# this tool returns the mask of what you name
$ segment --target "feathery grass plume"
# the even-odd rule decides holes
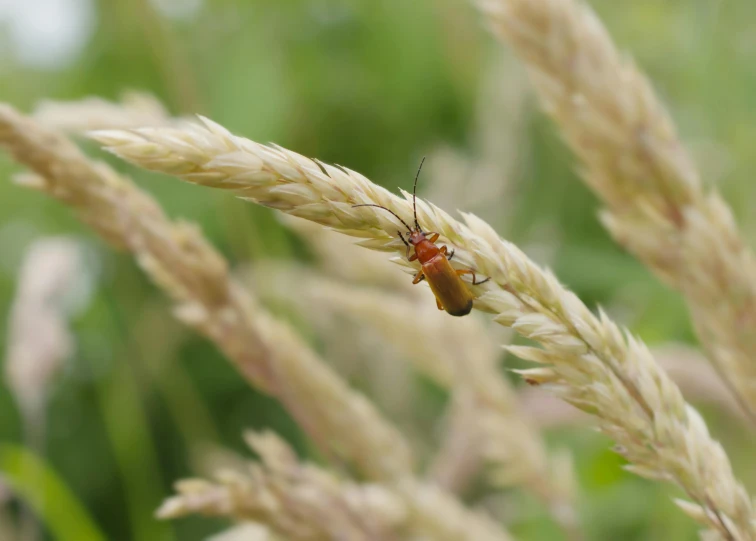
[[[442,387],[451,389],[453,395],[447,427],[439,450],[430,467],[429,476],[436,484],[454,493],[460,493],[481,467],[484,458],[493,484],[501,486],[524,486],[548,505],[552,514],[570,538],[580,538],[574,504],[574,477],[570,460],[549,461],[531,418],[522,416],[512,390],[496,369],[499,352],[490,329],[486,329],[474,318],[451,320],[436,309],[429,289],[416,287],[380,254],[368,252],[362,257],[355,254],[359,249],[346,237],[299,218],[282,215],[282,220],[305,238],[320,256],[328,271],[345,279],[401,289],[401,294],[383,292],[357,287],[269,264],[257,267],[266,277],[263,281],[274,286],[266,289],[266,294],[282,295],[323,315],[323,306],[346,311],[352,318],[361,319],[390,339],[392,346],[405,353],[418,369]],[[577,410],[558,401],[555,405],[572,417]],[[470,371],[471,363],[479,368]]]
[[[400,486],[399,491],[404,498],[411,518],[408,522],[409,532],[406,538],[411,541],[418,539],[432,539],[440,541],[504,541],[510,538],[507,534],[503,534],[500,527],[486,515],[470,511],[461,505],[457,499],[439,487],[407,478]]]
[[[440,232],[440,242],[456,249],[454,265],[472,268],[493,280],[471,287],[478,308],[495,314],[494,320],[541,344],[542,348],[510,347],[511,353],[547,366],[522,372],[530,383],[544,385],[574,405],[599,417],[601,429],[618,442],[617,450],[633,464],[627,468],[645,477],[677,483],[694,503],[680,504],[687,514],[725,539],[756,539],[756,518],[749,495],[735,478],[723,447],[709,436],[704,420],[683,398],[678,388],[655,362],[647,347],[601,313],[597,317],[550,273],[529,260],[516,246],[500,238],[490,226],[470,213],[465,215],[466,224],[460,223],[439,208],[418,199],[418,218],[423,230]],[[203,124],[182,129],[161,128],[96,132],[92,136],[113,153],[143,168],[171,174],[193,183],[227,190],[241,197],[336,229],[346,234],[364,238],[359,244],[375,250],[404,254],[406,249],[396,234],[404,228],[392,214],[374,207],[352,208],[357,204],[379,204],[391,209],[407,222],[412,221],[411,195],[401,198],[376,185],[358,173],[317,162],[280,147],[265,146],[234,135],[220,125],[204,119]],[[417,262],[402,261],[409,268],[418,269]]]
[[[620,55],[597,16],[580,0],[475,0],[495,34],[511,45],[525,62],[544,107],[561,128],[564,138],[582,163],[582,177],[607,205],[601,219],[616,241],[653,269],[661,279],[681,292],[686,299],[699,338],[721,374],[735,390],[752,418],[756,423],[756,257],[739,234],[730,209],[717,193],[703,190],[697,170],[676,135],[674,124],[646,78],[627,57]]]
[[[47,430],[47,406],[50,387],[66,361],[74,351],[74,340],[68,327],[72,293],[78,289],[84,272],[82,250],[76,241],[67,237],[39,239],[28,249],[19,272],[17,292],[10,311],[6,358],[4,369],[9,389],[15,397],[21,413],[26,446],[43,456]],[[37,520],[31,511],[25,510],[22,528],[26,539],[38,539],[41,533]]]
[[[451,492],[461,492],[485,461],[494,486],[520,486],[532,492],[548,506],[561,526],[576,537],[577,520],[573,505],[574,494],[570,483],[562,483],[570,474],[554,475],[540,434],[518,408],[516,393],[498,371],[500,348],[478,318],[451,319],[437,309],[428,289],[413,288],[427,294],[407,300],[406,296],[353,285],[281,266],[265,264],[257,272],[265,275],[268,286],[266,293],[303,303],[321,318],[324,311],[335,310],[376,330],[396,349],[412,362],[416,369],[453,394],[451,431],[446,436],[438,458],[432,468],[432,479]]]
[[[207,541],[282,541],[279,537],[275,536],[269,529],[259,524],[252,522],[243,522],[233,526],[226,530],[207,538]]]
[[[431,528],[443,539],[506,541],[509,535],[486,517],[469,511],[450,495],[413,480],[411,452],[401,435],[383,419],[369,401],[353,391],[306,347],[294,331],[258,308],[245,290],[228,276],[225,262],[195,229],[183,224],[176,225],[168,220],[154,201],[104,164],[89,162],[69,140],[45,129],[6,106],[0,106],[0,145],[5,147],[21,162],[31,167],[38,175],[25,175],[21,182],[51,195],[74,208],[82,219],[114,244],[131,250],[148,273],[177,303],[176,315],[215,342],[252,384],[277,397],[321,448],[349,461],[367,478],[385,481],[397,487],[397,493],[411,510],[407,526],[422,531]],[[425,506],[428,501],[439,503],[434,507]],[[467,532],[468,537],[460,537],[459,531]]]
[[[304,311],[322,313],[339,312],[365,324],[385,337],[390,337],[390,343],[412,363],[415,369],[443,388],[451,388],[458,377],[467,377],[460,365],[461,356],[473,358],[470,363],[486,362],[494,365],[500,354],[500,348],[483,332],[475,318],[464,318],[451,322],[439,312],[430,293],[417,287],[413,288],[427,294],[414,299],[373,288],[362,287],[282,264],[265,263],[255,266],[254,279],[270,285],[263,295],[295,303]],[[404,277],[405,282],[412,281],[394,269],[394,273]],[[498,375],[492,365],[493,374]]]
[[[229,278],[226,263],[191,224],[171,223],[153,200],[104,164],[91,162],[69,141],[19,114],[7,105],[0,108],[0,146],[6,147],[18,160],[33,169],[37,175],[23,175],[22,183],[48,194],[74,208],[81,219],[114,245],[130,249],[152,279],[172,297],[176,304],[176,316],[214,341],[250,383],[279,399],[324,452],[330,452],[351,463],[365,476],[376,479],[395,479],[411,474],[411,452],[402,437],[363,396],[353,391],[312,352],[288,326],[264,313],[241,286]]]
[[[750,421],[728,387],[717,375],[714,369],[701,352],[694,348],[680,344],[671,343],[653,348],[652,355],[691,402],[705,404],[716,407],[728,415],[746,424]],[[522,390],[518,395],[521,409],[541,428],[547,428],[588,422],[589,417],[582,412],[560,401],[552,395],[546,393],[538,387],[530,387]]]
[[[307,289],[314,282],[308,278],[316,276],[311,268],[282,262],[263,261],[239,270],[239,276],[245,283],[265,285],[258,288],[261,300],[266,304],[283,309],[298,321],[304,335],[316,338],[323,355],[334,369],[349,381],[359,381],[361,388],[379,408],[393,419],[418,457],[417,464],[423,464],[435,445],[432,438],[433,425],[428,422],[429,409],[417,406],[425,389],[411,365],[396,347],[380,333],[344,311],[335,310],[328,304],[317,306],[314,296],[309,295]],[[379,252],[370,252],[348,244],[344,247],[351,255],[352,261],[359,259],[359,252],[366,252],[375,257],[383,258],[382,264],[387,265],[395,283],[405,282],[403,290],[412,295],[404,275]],[[382,282],[388,293],[391,280],[379,270],[382,265],[371,270],[365,267],[361,279]],[[317,227],[329,236],[336,235],[343,241],[348,238],[311,223],[312,227]],[[341,269],[346,273],[361,265],[355,264]],[[343,253],[339,260],[348,260]]]
[[[28,250],[19,273],[17,292],[10,313],[6,358],[4,367],[9,388],[14,394],[28,422],[34,423],[41,420],[50,384],[74,349],[74,341],[68,328],[68,312],[66,299],[76,287],[82,273],[82,252],[75,240],[60,237],[43,239],[35,242]]]
[[[483,455],[481,451],[486,442],[483,436],[483,432],[479,418],[479,405],[473,393],[465,386],[459,384],[451,394],[450,404],[445,414],[444,429],[439,447],[428,467],[427,476],[434,484],[454,493],[463,493],[481,469]]]
[[[292,450],[280,439],[271,433],[247,433],[246,439],[251,448],[260,456],[260,464],[252,465],[247,473],[227,471],[219,474],[215,483],[198,480],[180,481],[176,486],[178,494],[165,502],[158,512],[160,518],[175,518],[191,514],[226,517],[238,520],[249,520],[264,524],[288,539],[306,541],[325,540],[342,538],[352,540],[395,539],[397,529],[407,517],[402,500],[380,485],[360,485],[350,482],[342,482],[326,471],[311,465],[301,464]]]
[[[715,370],[699,350],[683,344],[670,343],[653,348],[652,352],[669,375],[692,401],[713,405],[744,423],[748,423],[748,419],[739,405],[736,398],[722,379],[718,378]]]
[[[242,520],[253,520],[294,541],[327,541],[333,539],[376,541],[393,541],[417,539],[504,541],[508,538],[498,527],[483,516],[464,510],[456,501],[433,488],[406,479],[394,487],[378,484],[360,484],[340,479],[319,467],[301,463],[291,449],[273,433],[248,433],[246,438],[249,445],[260,457],[260,463],[252,466],[248,473],[230,472],[220,474],[215,483],[196,479],[177,483],[178,495],[168,499],[157,513],[162,518],[173,518],[196,513]]]
[[[302,238],[317,257],[319,265],[329,274],[357,283],[380,287],[387,290],[395,291],[399,288],[405,295],[416,295],[418,291],[404,275],[396,272],[396,266],[387,259],[384,254],[373,252],[366,252],[354,246],[352,239],[334,231],[330,231],[310,221],[281,213],[280,218],[283,223]]]
[[[120,102],[116,103],[94,96],[75,101],[60,102],[60,101],[45,100],[39,103],[32,115],[35,120],[48,127],[68,133],[79,133],[95,129],[140,127],[176,124],[180,120],[172,118],[161,102],[150,94],[132,91],[123,93]]]

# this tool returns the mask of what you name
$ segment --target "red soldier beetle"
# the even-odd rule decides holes
[[[402,231],[398,231],[398,235],[407,247],[407,257],[409,261],[419,260],[422,269],[414,276],[413,284],[417,284],[426,278],[436,298],[438,308],[445,311],[453,316],[464,316],[471,312],[474,298],[460,276],[468,274],[472,275],[472,285],[483,284],[491,278],[478,282],[474,271],[470,269],[454,269],[449,262],[454,257],[454,249],[449,254],[447,246],[439,247],[435,244],[441,234],[434,232],[423,232],[419,225],[417,217],[416,190],[418,180],[425,158],[423,158],[416,175],[413,187],[413,201],[414,229],[393,211],[381,205],[371,204],[353,205],[359,207],[370,206],[380,208],[389,212],[397,218],[408,230],[406,240]],[[410,249],[414,247],[414,254],[410,255]]]

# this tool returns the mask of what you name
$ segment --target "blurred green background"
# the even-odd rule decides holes
[[[512,109],[517,125],[497,116],[507,148],[506,199],[489,206],[485,213],[505,235],[548,266],[591,307],[600,304],[652,345],[695,341],[682,301],[613,244],[596,220],[597,202],[575,176],[575,164],[552,125],[535,107],[521,69],[487,33],[473,9],[463,0],[0,0],[0,99],[29,112],[40,99],[73,100],[94,94],[113,100],[130,88],[154,93],[175,115],[201,112],[236,132],[261,142],[272,141],[302,154],[345,165],[390,188],[409,187],[421,155],[432,157],[423,182],[432,183],[434,152],[448,146],[474,162],[485,152],[496,158],[496,146],[481,141],[496,125],[486,121],[491,89],[523,88]],[[240,437],[243,428],[273,427],[307,455],[309,448],[298,428],[275,402],[252,391],[212,346],[171,319],[169,304],[146,279],[129,256],[111,251],[57,202],[13,185],[9,177],[20,169],[0,153],[0,328],[5,329],[23,255],[34,240],[50,235],[75,235],[89,247],[91,299],[72,319],[77,349],[50,389],[44,459],[109,540],[198,540],[222,529],[222,522],[196,519],[161,524],[152,517],[174,480],[191,475],[201,441],[247,454]],[[592,3],[622,49],[631,53],[656,84],[709,183],[718,187],[733,207],[747,237],[756,237],[756,185],[751,176],[756,164],[756,3],[749,0],[638,0],[623,3],[601,0]],[[574,453],[580,486],[580,511],[589,539],[645,540],[696,539],[696,528],[670,501],[675,490],[624,473],[609,441],[584,426],[549,430],[549,445],[567,447]],[[228,195],[152,176],[114,162],[158,198],[172,216],[193,220],[234,264],[271,258],[307,260],[307,247],[278,223],[272,211],[234,200]],[[750,440],[737,420],[713,407],[702,407],[713,433],[724,442],[742,480],[756,487]],[[540,505],[513,491],[517,512],[509,528],[523,540],[556,539],[559,534]],[[0,385],[0,440],[24,446],[28,442],[16,402],[4,383]],[[421,407],[438,416],[447,397],[430,388]],[[20,508],[11,498],[3,504],[13,517]],[[85,532],[69,531],[70,539],[84,539]],[[69,528],[84,528],[83,521],[69,520]],[[6,333],[0,333],[0,352],[6,349]],[[18,457],[0,457],[5,467]],[[91,144],[85,150],[102,157]]]

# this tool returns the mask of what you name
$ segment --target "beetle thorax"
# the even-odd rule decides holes
[[[417,257],[421,264],[423,264],[429,261],[440,253],[440,248],[426,238],[425,234],[421,232],[416,232],[411,235],[409,241],[414,247]]]

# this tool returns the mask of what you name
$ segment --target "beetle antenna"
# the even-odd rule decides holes
[[[375,204],[360,204],[358,205],[353,205],[352,208],[361,207],[376,207],[388,211],[398,219],[399,219],[402,224],[405,225],[410,233],[412,233],[412,230],[408,224],[400,217],[396,213],[389,209],[383,206]]]
[[[421,229],[419,225],[417,217],[416,198],[416,189],[419,176],[422,167],[425,160],[425,156],[421,159],[421,163],[416,174],[413,187],[413,204],[414,222],[417,230],[420,231]]]

